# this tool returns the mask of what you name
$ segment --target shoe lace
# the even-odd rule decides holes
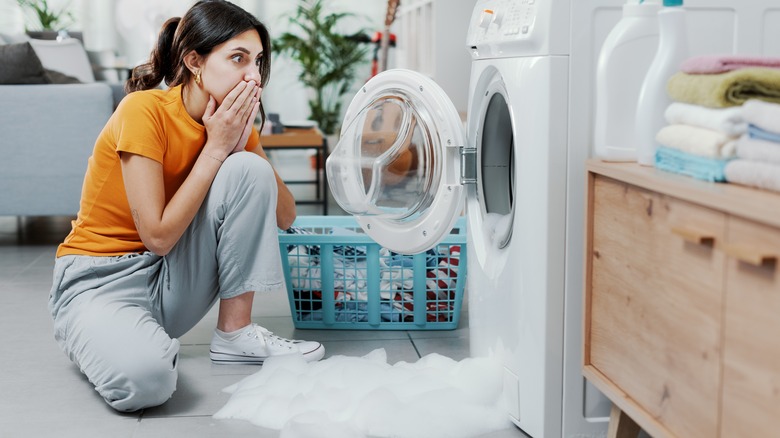
[[[294,341],[276,335],[272,332],[261,326],[254,324],[254,335],[256,339],[262,338],[269,345],[290,349],[294,349]]]

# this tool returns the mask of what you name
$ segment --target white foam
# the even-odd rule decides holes
[[[268,360],[258,372],[225,389],[231,396],[226,405],[213,416],[219,419],[231,418],[247,420],[259,426],[279,430],[281,438],[411,437],[473,437],[511,426],[506,413],[500,404],[501,388],[500,365],[487,358],[469,358],[458,362],[438,354],[430,354],[413,363],[399,362],[393,365],[388,364],[385,349],[378,349],[362,357],[334,356],[316,363],[307,363],[299,356],[276,357]]]

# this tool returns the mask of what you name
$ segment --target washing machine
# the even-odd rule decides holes
[[[555,12],[553,6],[566,2],[480,2],[475,8],[467,45],[473,56],[468,118],[465,126],[446,94],[427,76],[408,70],[392,70],[381,73],[363,86],[347,109],[339,141],[326,162],[329,185],[336,201],[381,245],[401,253],[413,254],[429,249],[448,233],[460,213],[467,215],[467,286],[471,355],[493,357],[502,364],[504,387],[503,402],[512,421],[531,437],[564,437],[564,395],[582,400],[586,385],[580,371],[580,330],[574,330],[568,353],[564,348],[564,310],[567,178],[567,128],[569,67],[568,56],[549,53],[551,35],[544,24]],[[606,401],[595,422],[584,417],[582,402],[576,406],[576,436],[605,436],[609,405]],[[570,383],[562,377],[565,361],[573,361],[574,380]],[[495,23],[512,28],[507,35]]]
[[[434,81],[411,70],[390,70],[379,75],[366,84],[349,107],[341,139],[326,163],[330,187],[342,209],[356,216],[358,223],[378,244],[397,252],[411,254],[427,251],[451,230],[454,220],[465,210],[467,217],[467,282],[471,352],[473,356],[491,356],[502,364],[504,387],[503,402],[511,418],[523,431],[534,437],[561,436],[562,399],[564,392],[563,370],[565,215],[566,181],[566,131],[552,115],[566,110],[566,87],[555,87],[555,81],[565,81],[567,60],[555,57],[533,57],[521,63],[509,59],[475,67],[472,110],[477,117],[470,118],[467,136],[457,111]],[[577,431],[592,430],[604,435],[606,425],[585,422]],[[525,80],[535,84],[532,88],[519,85]],[[508,74],[519,82],[505,81]],[[580,374],[576,384],[585,385]]]
[[[465,127],[445,92],[427,76],[408,70],[390,70],[377,75],[359,90],[345,113],[340,140],[329,156],[326,166],[329,185],[336,201],[380,244],[399,253],[418,253],[433,247],[449,231],[460,213],[467,216],[467,288],[471,355],[494,357],[503,367],[503,403],[511,420],[528,435],[536,438],[605,436],[611,403],[582,377],[585,163],[591,152],[594,71],[599,50],[610,29],[620,18],[623,0],[477,0],[471,19],[466,44],[472,57],[468,114]],[[771,35],[777,28],[761,17],[779,17],[770,0],[753,0],[735,4],[727,0],[685,0],[691,12],[691,54],[720,53],[772,54]],[[767,32],[755,32],[759,21]]]

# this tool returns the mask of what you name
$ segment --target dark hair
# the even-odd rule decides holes
[[[188,82],[191,78],[192,74],[184,62],[185,55],[194,50],[201,56],[206,56],[217,46],[253,28],[258,32],[264,52],[259,67],[261,78],[261,85],[265,86],[270,75],[271,45],[268,29],[255,17],[241,8],[225,0],[201,0],[194,4],[181,18],[175,16],[164,23],[159,34],[156,47],[151,52],[149,61],[134,68],[131,76],[125,84],[125,92],[130,92],[155,88],[163,82],[172,87]],[[265,113],[261,101],[260,108],[261,120],[265,121]]]

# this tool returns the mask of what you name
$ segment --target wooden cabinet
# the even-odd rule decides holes
[[[726,271],[726,294],[724,330],[723,381],[722,404],[722,437],[754,437],[777,436],[780,417],[780,269],[776,266],[778,251],[780,247],[780,229],[740,218],[734,217],[729,219],[726,252],[730,255]]]
[[[724,214],[610,179],[596,178],[594,192],[591,295],[590,356],[591,363],[646,410],[647,414],[657,419],[678,436],[712,438],[717,428],[717,389],[719,377],[720,332],[723,256],[705,244],[691,243],[674,232],[684,227],[716,230],[715,239],[722,239],[725,222]]]
[[[780,335],[780,284],[774,258],[780,253],[780,196],[733,185],[707,183],[632,164],[589,162],[588,166],[588,196],[584,348],[584,374],[625,413],[653,437],[698,437],[771,436],[777,427],[770,427],[780,416]]]

